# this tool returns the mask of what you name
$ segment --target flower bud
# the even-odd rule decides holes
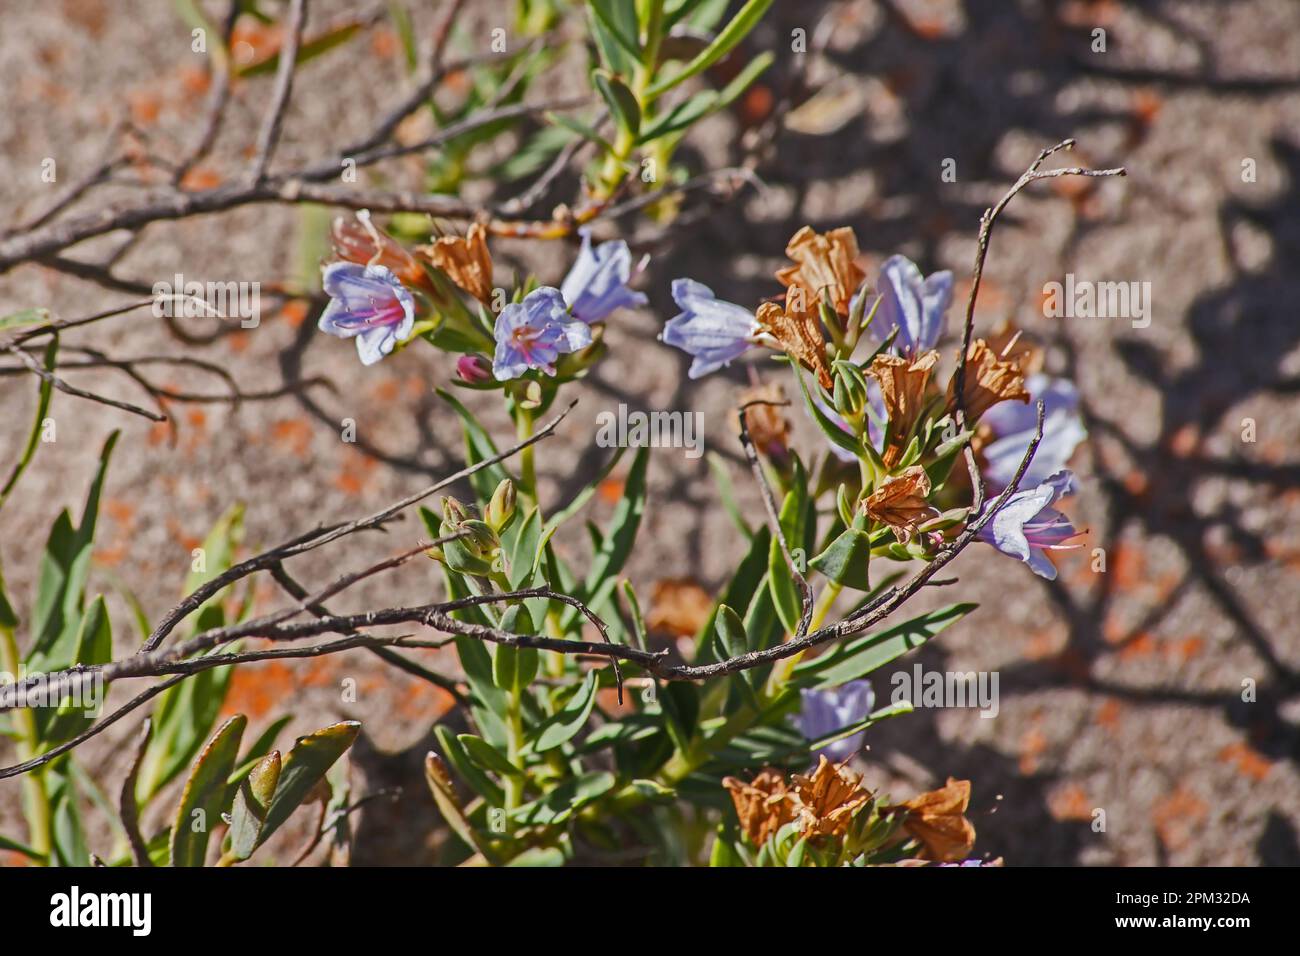
[[[493,380],[493,374],[490,362],[483,356],[476,353],[461,355],[456,364],[456,371],[459,378],[470,384],[482,384]]]
[[[502,533],[510,526],[514,519],[516,510],[516,489],[512,479],[504,478],[498,485],[485,511],[485,520],[498,534]]]
[[[834,366],[834,381],[833,398],[836,411],[846,417],[854,417],[861,414],[867,402],[867,386],[865,377],[860,369],[853,363],[844,361],[835,361]]]
[[[453,527],[468,519],[469,515],[463,505],[456,499],[447,495],[443,500],[443,519],[446,524]],[[448,531],[443,533],[452,533]]]

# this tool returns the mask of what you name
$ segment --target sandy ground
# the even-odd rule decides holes
[[[560,501],[596,469],[604,453],[590,447],[597,413],[617,405],[703,411],[709,447],[727,456],[744,501],[759,507],[739,465],[729,410],[748,377],[743,363],[698,384],[685,380],[686,358],[656,343],[674,276],[690,275],[742,303],[778,291],[770,276],[796,227],[853,225],[872,264],[903,251],[928,270],[953,268],[962,300],[979,216],[1041,147],[1072,135],[1081,162],[1129,167],[1127,180],[1039,187],[1019,198],[996,232],[977,319],[982,330],[1010,317],[1049,345],[1049,369],[1075,378],[1084,396],[1091,439],[1073,461],[1083,489],[1068,510],[1090,532],[1051,585],[991,551],[971,549],[955,566],[962,583],[926,600],[977,599],[982,608],[916,656],[927,669],[996,671],[1001,711],[928,710],[878,727],[863,765],[870,781],[903,792],[959,776],[972,778],[979,850],[1014,864],[1298,864],[1300,814],[1300,457],[1300,332],[1294,320],[1300,257],[1300,6],[1281,0],[1123,2],[853,2],[779,5],[750,47],[779,52],[773,88],[795,67],[787,37],[833,13],[814,79],[836,78],[820,109],[773,145],[760,172],[765,185],[675,234],[642,278],[651,303],[609,328],[611,351],[542,460],[544,494]],[[452,371],[431,349],[414,349],[367,371],[348,344],[319,335],[292,310],[234,335],[203,324],[193,345],[172,338],[147,312],[66,339],[121,355],[188,354],[222,365],[248,391],[302,385],[293,395],[239,404],[174,405],[175,430],[62,396],[56,398],[57,443],[44,447],[4,515],[0,551],[14,602],[29,607],[38,548],[58,507],[79,508],[104,436],[123,430],[106,492],[94,577],[121,611],[117,587],[130,587],[155,618],[177,598],[194,546],[231,502],[246,504],[247,546],[271,544],[323,520],[363,515],[451,470],[461,455],[454,421],[432,392]],[[202,61],[167,3],[63,0],[8,10],[0,51],[6,105],[0,113],[0,208],[20,222],[50,201],[40,162],[53,156],[65,183],[95,164],[113,122],[128,114],[164,156],[195,140],[203,98]],[[447,704],[427,686],[358,657],[244,669],[230,704],[262,723],[288,708],[299,731],[343,715],[362,718],[366,736],[353,761],[358,792],[405,785],[395,811],[361,814],[359,860],[424,861],[432,814],[417,775],[429,728]],[[295,210],[263,207],[152,227],[120,257],[117,274],[148,284],[173,275],[282,282],[297,276]],[[712,589],[739,555],[704,464],[668,451],[652,462],[653,499],[630,575],[644,595],[664,576],[690,575]],[[302,69],[277,163],[290,164],[355,134],[405,87],[389,34],[382,27]],[[1153,321],[1044,318],[1042,284],[1065,277],[1150,282]],[[38,304],[75,317],[131,298],[28,264],[0,277],[0,313]],[[264,79],[237,86],[227,133],[204,171],[223,178],[239,169],[270,86]],[[428,597],[437,588],[427,567],[413,567],[336,602],[342,610]],[[302,578],[317,580],[392,552],[393,538],[369,537],[298,563]],[[2,447],[15,455],[25,435],[35,384],[22,376],[0,378]],[[727,115],[700,128],[682,154],[695,169],[738,157],[737,119]],[[498,261],[528,263],[546,282],[560,279],[573,250],[502,242]],[[111,793],[125,771],[126,727],[97,744],[90,764]],[[83,371],[77,382],[139,401],[125,377]],[[220,379],[161,368],[159,382],[220,392]],[[15,784],[0,784],[0,832],[17,832]],[[416,186],[421,172],[414,159],[387,166],[383,182]],[[472,44],[497,17],[495,5],[471,3],[481,27],[457,42]],[[111,235],[75,251],[86,260],[111,253],[124,237]],[[124,611],[115,617],[119,654],[139,643]],[[338,681],[357,677],[360,701],[340,703]],[[348,9],[339,2],[313,4],[313,23]],[[478,403],[504,441],[505,415]],[[343,418],[357,422],[357,443],[340,441]],[[1091,50],[1096,27],[1106,31],[1106,52]],[[1242,701],[1243,681],[1255,682],[1257,700]],[[263,585],[260,606],[281,600]]]

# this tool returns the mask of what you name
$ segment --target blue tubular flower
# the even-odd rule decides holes
[[[870,714],[874,706],[874,693],[868,680],[853,680],[838,687],[825,690],[805,690],[801,692],[802,704],[799,720],[801,732],[808,741],[814,741],[860,721]],[[833,762],[841,762],[852,756],[861,748],[865,730],[831,744],[812,756],[824,755]]]
[[[687,374],[692,379],[697,379],[726,365],[746,351],[751,345],[750,339],[757,331],[757,324],[753,314],[738,305],[718,299],[708,287],[691,279],[682,278],[672,281],[672,296],[683,312],[666,323],[660,338],[664,343],[683,350],[695,357]]]
[[[365,266],[349,262],[336,262],[323,267],[323,287],[330,300],[318,323],[320,331],[343,338],[355,338],[359,356],[364,365],[372,365],[391,353],[396,344],[410,335],[415,321],[415,305],[413,296],[388,268],[377,264]]]
[[[497,317],[494,329],[496,348],[493,363],[493,374],[497,380],[503,381],[520,377],[531,369],[540,369],[551,375],[555,375],[555,363],[559,354],[575,352],[592,344],[592,335],[588,325],[570,316],[561,292],[553,287],[539,287],[525,297],[523,301],[506,305]]]
[[[947,310],[951,304],[953,277],[950,271],[941,271],[924,278],[919,268],[906,256],[896,255],[889,258],[882,267],[879,288],[880,300],[870,327],[881,341],[897,329],[898,333],[891,347],[898,354],[913,357],[935,347],[944,329]]]
[[[985,473],[990,489],[1000,490],[1010,483],[1036,431],[1036,403],[1040,398],[1044,403],[1043,437],[1022,481],[1022,486],[1027,487],[1040,483],[1066,466],[1075,449],[1088,435],[1078,410],[1078,394],[1074,385],[1067,380],[1040,374],[1029,376],[1025,385],[1031,397],[1029,403],[1001,402],[986,411],[980,422],[992,430],[994,439],[981,449],[986,464]]]
[[[573,316],[589,323],[601,321],[618,308],[643,306],[647,300],[644,293],[634,291],[626,285],[632,274],[631,254],[626,242],[622,240],[605,242],[592,249],[589,229],[581,229],[582,246],[577,259],[562,283],[560,291]]]
[[[1060,471],[1034,487],[1016,491],[977,534],[979,539],[992,545],[1000,551],[1027,563],[1034,573],[1050,581],[1057,577],[1057,571],[1045,552],[1081,547],[1064,543],[1079,534],[1066,516],[1053,507],[1058,499],[1074,491],[1074,475],[1068,471]]]

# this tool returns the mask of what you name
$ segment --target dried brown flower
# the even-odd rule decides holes
[[[937,351],[930,350],[913,361],[895,355],[883,354],[877,356],[868,371],[880,384],[881,394],[889,422],[889,442],[882,457],[886,467],[893,467],[902,455],[907,437],[922,412],[928,382],[939,357]]]
[[[1009,321],[1003,320],[996,327],[987,341],[989,347],[998,358],[1015,362],[1026,377],[1042,371],[1046,355],[1041,345]]]
[[[658,580],[653,587],[650,610],[647,619],[647,627],[653,631],[666,631],[678,637],[692,636],[699,632],[712,610],[714,601],[712,595],[693,580],[686,578]]]
[[[756,447],[770,456],[780,455],[787,451],[792,423],[784,416],[783,409],[787,402],[787,397],[783,388],[778,382],[746,389],[740,396],[741,406],[751,402],[773,403],[752,405],[745,410],[744,417],[746,427]]]
[[[792,287],[800,289],[806,301],[805,308],[812,310],[820,300],[824,291],[828,293],[832,306],[839,315],[848,316],[850,300],[865,279],[865,273],[855,262],[860,250],[852,228],[844,227],[820,235],[808,226],[804,226],[787,243],[786,254],[797,264],[780,270],[775,274],[778,281],[787,286],[787,298]]]
[[[759,848],[784,825],[794,819],[795,811],[784,776],[775,769],[768,768],[761,771],[752,782],[746,783],[734,777],[727,777],[722,782],[723,787],[730,793],[742,828],[753,845]]]
[[[921,465],[913,465],[898,475],[888,478],[875,489],[865,502],[866,514],[871,518],[892,528],[900,541],[907,542],[921,524],[939,513],[927,501],[931,488],[927,473]]]
[[[833,380],[825,356],[825,340],[819,323],[808,311],[790,311],[791,303],[787,298],[786,309],[772,302],[761,303],[757,311],[756,318],[760,330],[772,336],[788,354],[806,368],[815,373],[822,386],[828,389],[833,388]]]
[[[888,810],[906,810],[902,827],[923,845],[923,858],[943,863],[963,860],[972,849],[976,836],[975,828],[964,815],[970,800],[970,782],[949,777],[945,787],[938,790],[926,792]]]
[[[975,421],[993,405],[1005,400],[1029,401],[1030,396],[1024,385],[1024,375],[1017,362],[999,359],[997,355],[982,338],[972,343],[967,354],[967,364],[963,385],[963,403],[968,421]],[[948,385],[949,408],[955,408],[956,373]]]
[[[493,292],[492,280],[493,266],[486,239],[486,230],[482,224],[477,222],[470,225],[466,237],[450,236],[439,237],[432,244],[420,247],[419,251],[426,255],[432,264],[447,275],[457,286],[486,305],[490,305]]]
[[[410,252],[393,238],[380,231],[371,223],[358,217],[340,217],[334,219],[331,225],[330,238],[334,253],[339,259],[362,265],[373,263],[386,267],[404,284],[410,287],[425,288],[429,287],[429,276]]]
[[[854,814],[870,800],[870,793],[861,786],[862,777],[843,764],[832,763],[824,754],[819,757],[818,767],[808,776],[795,774],[792,778],[791,798],[805,837],[836,836],[846,832]]]

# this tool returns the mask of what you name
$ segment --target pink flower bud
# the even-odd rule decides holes
[[[491,366],[483,356],[476,354],[466,354],[457,359],[456,368],[458,376],[464,381],[471,384],[479,384],[493,380],[493,376]]]

